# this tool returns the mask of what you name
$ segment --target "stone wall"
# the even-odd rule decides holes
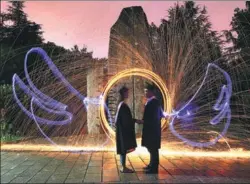
[[[125,69],[134,68],[142,68],[154,71],[156,70],[161,61],[161,52],[165,49],[160,49],[162,40],[161,35],[165,30],[162,28],[153,27],[148,24],[147,18],[141,6],[139,6],[125,8],[123,9],[114,25],[111,27],[110,34],[108,60],[105,66],[94,68],[93,66],[90,71],[87,79],[88,83],[87,90],[88,88],[88,97],[96,97],[100,95],[104,86],[112,76]],[[131,77],[118,81],[109,92],[107,103],[112,117],[114,120],[118,103],[119,95],[118,90],[125,84],[130,90],[130,95],[128,100],[128,104],[130,107],[134,118],[138,119],[142,119],[145,101],[144,94],[144,83],[145,79],[135,76],[131,76]],[[89,106],[88,115],[88,133],[100,133],[100,127],[99,110],[97,106]],[[136,128],[137,134],[141,132],[142,127],[136,124]],[[105,74],[102,72],[105,70]]]
[[[88,70],[87,81],[87,97],[90,98],[96,98],[100,96],[101,95],[104,83],[104,64],[106,63],[99,63],[97,62],[93,64],[93,66]],[[99,113],[99,105],[97,105],[89,103],[88,107],[87,116],[87,121],[88,133],[91,134],[98,134],[103,133],[100,120]]]
[[[151,45],[150,28],[148,23],[147,18],[142,8],[138,6],[123,9],[118,19],[111,29],[110,34],[109,52],[108,59],[108,75],[112,76],[125,69],[131,68],[138,67],[144,68],[152,70],[152,58]],[[144,83],[142,78],[135,77],[131,77],[125,81],[127,82],[116,84],[112,89],[109,94],[108,99],[109,108],[114,119],[115,115],[119,96],[118,93],[119,88],[124,84],[130,89],[130,95],[128,101],[128,105],[130,106],[133,116],[138,119],[142,118],[144,107]],[[136,125],[136,130],[138,134],[142,128]]]

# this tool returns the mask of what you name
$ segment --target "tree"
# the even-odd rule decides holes
[[[249,48],[250,46],[250,1],[246,1],[246,8],[244,9],[236,8],[234,11],[234,15],[232,18],[231,24],[229,24],[233,27],[229,30],[225,30],[224,33],[226,37],[226,42],[232,44],[232,47],[229,47],[229,51],[237,51],[241,50],[245,48]]]
[[[234,10],[234,15],[232,18],[231,24],[231,28],[230,30],[226,30],[225,29],[224,34],[226,38],[226,43],[231,45],[226,50],[225,54],[228,61],[228,64],[232,66],[236,66],[244,63],[248,66],[243,68],[247,69],[249,67],[250,63],[250,53],[249,55],[250,49],[250,1],[246,1],[246,7],[245,9],[241,9],[237,8]]]
[[[42,36],[41,25],[34,23],[36,22],[29,21],[27,15],[23,10],[24,6],[24,2],[22,1],[11,1],[6,13],[1,14],[2,20],[2,24],[4,25],[5,29],[5,36],[3,36],[3,42],[8,45],[11,45],[13,49],[23,46],[34,44],[41,44],[43,40]]]
[[[1,46],[1,54],[0,58],[1,62],[0,78],[0,82],[5,83],[10,83],[12,77],[15,72],[19,74],[23,72],[23,62],[25,54],[31,47],[36,46],[42,44],[43,39],[42,36],[41,25],[37,24],[34,22],[28,20],[27,14],[23,11],[24,5],[24,1],[11,1],[9,6],[6,12],[1,13],[1,23],[2,27],[0,32]]]
[[[74,45],[72,49],[71,47],[71,53],[75,59],[81,59],[83,57],[87,57],[92,59],[93,58],[92,55],[93,53],[92,52],[88,52],[87,49],[88,48],[84,45],[80,50],[78,46],[79,45]]]
[[[191,83],[200,80],[206,69],[209,62],[211,62],[221,57],[221,48],[220,46],[221,42],[220,37],[217,32],[211,29],[211,24],[208,18],[206,7],[201,8],[192,1],[188,1],[181,5],[177,3],[176,5],[168,10],[168,20],[163,19],[158,31],[160,38],[160,42],[164,45],[160,46],[165,53],[165,55],[155,63],[161,62],[161,64],[157,66],[161,76],[165,78],[173,100],[172,104],[176,106],[175,102],[188,100],[188,94],[192,95],[195,88],[190,88]],[[193,80],[186,81],[187,77],[188,78]]]
[[[241,49],[246,48],[250,46],[250,10],[249,6],[250,2],[246,2],[246,8],[241,10],[242,9],[236,8],[235,11],[234,16],[232,19],[231,26],[232,24],[232,31],[235,31],[237,34],[237,39],[235,44],[235,48],[237,49]]]
[[[247,130],[241,132],[242,135],[246,134],[248,136],[250,128],[248,124],[247,125],[248,120],[246,118],[250,119],[249,115],[250,93],[249,94],[250,84],[250,37],[250,1],[246,1],[246,7],[242,9],[238,8],[234,9],[234,14],[232,18],[231,24],[231,30],[225,30],[224,32],[226,39],[226,44],[230,44],[226,51],[224,55],[225,60],[224,62],[228,69],[229,74],[230,74],[233,86],[233,90],[234,94],[231,99],[232,112],[233,122],[237,122],[238,126],[243,130]]]
[[[170,41],[173,36],[173,32],[176,36],[175,39],[181,38],[185,41],[193,45],[194,47],[193,52],[201,53],[200,55],[204,56],[204,52],[207,51],[206,55],[207,59],[200,58],[201,61],[207,60],[214,60],[221,56],[220,43],[220,38],[216,31],[211,30],[211,23],[208,18],[206,7],[201,8],[192,1],[187,1],[181,6],[178,4],[174,7],[169,10],[168,23],[168,31],[170,34],[168,39],[170,39]]]

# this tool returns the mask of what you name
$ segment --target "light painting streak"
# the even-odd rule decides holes
[[[44,137],[52,144],[58,147],[58,146],[52,139],[47,136],[41,128],[39,124],[56,125],[64,125],[68,124],[72,122],[73,114],[66,111],[67,105],[61,103],[51,98],[40,91],[35,86],[31,80],[28,72],[27,67],[28,56],[32,53],[36,53],[40,55],[49,67],[55,76],[65,84],[69,91],[76,95],[79,99],[83,101],[83,102],[87,110],[87,104],[84,102],[88,101],[88,103],[99,104],[97,105],[103,104],[109,116],[110,114],[107,108],[106,104],[101,103],[102,101],[98,99],[92,99],[86,98],[77,91],[65,78],[59,71],[58,69],[51,60],[44,50],[40,48],[33,48],[29,51],[28,51],[25,57],[24,67],[25,71],[25,76],[28,82],[29,86],[25,85],[18,75],[14,73],[12,80],[12,84],[13,94],[16,101],[19,106],[28,117],[34,120],[39,130]],[[44,110],[49,113],[52,113],[66,117],[65,120],[58,121],[54,121],[46,119],[39,117],[34,114],[33,104],[36,104],[40,108]],[[25,108],[19,99],[16,93],[16,84],[22,89],[25,94],[31,97],[31,112]],[[64,147],[59,146],[60,150],[69,151],[64,149]],[[103,143],[103,147],[108,140]],[[100,103],[97,103],[98,100]]]
[[[220,135],[227,145],[229,149],[230,152],[231,150],[231,148],[227,140],[221,135],[217,132],[215,131],[210,131],[206,133],[214,133],[218,135]]]
[[[232,83],[229,75],[223,70],[216,65],[210,63],[207,68],[204,79],[203,80],[200,86],[192,98],[179,110],[175,112],[175,115],[173,115],[170,124],[170,129],[173,134],[180,139],[186,143],[192,146],[197,147],[208,147],[217,143],[217,141],[225,135],[230,124],[231,118],[230,100],[232,92]],[[213,67],[220,71],[224,76],[226,78],[227,84],[222,86],[220,94],[213,108],[216,111],[220,111],[219,114],[214,117],[210,122],[211,125],[215,125],[219,123],[223,118],[227,118],[226,123],[223,130],[214,140],[207,142],[202,142],[204,143],[192,141],[186,138],[181,135],[175,130],[174,125],[176,118],[182,118],[181,116],[179,117],[178,114],[188,106],[195,98],[201,89],[205,82],[207,78],[209,70],[209,69]]]
[[[32,53],[36,53],[40,55],[53,73],[55,77],[61,81],[67,88],[71,92],[83,102],[85,108],[88,109],[88,105],[91,104],[100,106],[100,110],[101,124],[108,137],[113,141],[115,137],[115,133],[111,128],[106,118],[105,111],[108,112],[109,123],[113,123],[109,110],[105,102],[108,92],[117,81],[123,78],[128,77],[133,75],[143,77],[155,83],[162,93],[164,105],[163,109],[165,117],[162,120],[162,129],[166,128],[167,124],[167,118],[171,119],[169,126],[172,133],[177,137],[186,143],[195,147],[207,147],[213,145],[221,138],[225,135],[230,124],[231,118],[230,100],[232,92],[232,83],[230,77],[226,72],[216,65],[210,63],[207,68],[204,79],[196,92],[188,102],[178,110],[173,110],[171,104],[171,98],[164,82],[160,77],[153,72],[145,69],[135,68],[122,71],[111,78],[104,89],[103,94],[96,98],[89,98],[84,96],[71,85],[60,72],[43,49],[39,48],[32,48],[26,55],[24,64],[25,76],[28,82],[29,86],[25,85],[21,79],[14,73],[12,84],[14,97],[18,105],[24,112],[28,116],[34,120],[40,131],[45,138],[54,145],[58,146],[57,144],[46,135],[40,127],[39,124],[44,124],[63,125],[71,123],[73,116],[70,112],[67,112],[67,105],[55,100],[38,90],[32,82],[27,69],[27,64],[28,56]],[[203,86],[208,76],[209,68],[214,68],[220,71],[224,76],[226,78],[227,84],[223,85],[219,96],[213,108],[214,110],[219,112],[209,123],[212,125],[217,125],[223,118],[227,118],[225,126],[223,130],[213,141],[202,143],[189,140],[185,138],[176,132],[174,125],[176,119],[184,119],[191,114],[188,110],[184,115],[180,115],[182,111],[191,104]],[[35,116],[33,106],[34,104],[49,113],[55,113],[53,114],[64,116],[66,120],[58,121],[54,121]],[[17,96],[15,88],[16,84],[23,90],[25,94],[31,97],[31,112],[24,107]],[[66,147],[59,146],[62,150],[69,151],[64,148]]]

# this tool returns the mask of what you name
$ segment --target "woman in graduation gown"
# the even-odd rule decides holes
[[[132,118],[132,115],[129,107],[126,103],[126,99],[128,98],[129,89],[124,86],[119,90],[120,98],[118,108],[117,110],[115,124],[116,122],[116,146],[117,152],[120,156],[120,161],[122,166],[120,170],[120,172],[126,173],[130,173],[134,172],[134,171],[126,167],[126,154],[131,152],[134,151],[137,146],[135,132],[135,119]]]

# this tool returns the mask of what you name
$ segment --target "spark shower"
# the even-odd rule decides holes
[[[67,88],[72,93],[80,100],[81,100],[86,110],[88,110],[88,104],[96,105],[100,107],[100,112],[101,122],[107,136],[112,138],[114,136],[114,132],[106,126],[108,126],[107,122],[114,123],[110,115],[109,109],[105,103],[108,92],[114,83],[127,76],[137,75],[148,79],[155,83],[158,87],[163,95],[164,105],[163,109],[164,113],[163,124],[163,129],[167,122],[169,122],[169,126],[171,131],[177,138],[194,147],[208,147],[217,143],[219,139],[223,138],[227,132],[231,119],[230,99],[232,94],[232,84],[231,79],[228,73],[215,64],[209,63],[206,69],[202,82],[197,90],[189,100],[184,105],[177,109],[173,109],[171,105],[171,100],[166,87],[162,79],[157,75],[151,71],[148,70],[132,68],[121,72],[114,76],[108,83],[101,96],[97,96],[96,98],[90,98],[82,94],[72,86],[62,74],[44,50],[40,48],[33,48],[25,55],[24,68],[25,76],[27,80],[27,85],[23,82],[17,74],[14,75],[12,85],[14,97],[18,105],[29,118],[33,119],[42,135],[52,144],[59,147],[40,127],[41,124],[52,125],[66,125],[71,123],[74,115],[67,110],[67,105],[60,102],[48,96],[39,90],[33,83],[29,75],[27,67],[28,58],[31,53],[36,53],[41,56],[52,72],[55,78],[59,79]],[[226,121],[222,132],[218,133],[218,136],[212,140],[207,142],[198,142],[190,140],[184,137],[177,132],[174,125],[177,119],[184,120],[193,115],[192,109],[189,108],[192,102],[199,93],[208,77],[208,72],[212,68],[223,74],[226,83],[220,86],[220,92],[215,104],[211,107],[218,113],[209,122],[212,127],[220,123],[224,118]],[[59,116],[63,116],[64,120],[55,121],[37,116],[34,112],[34,104],[38,107],[45,111]],[[27,109],[20,101],[16,92],[16,85],[27,95],[31,98],[30,105],[30,109]],[[105,111],[107,112],[108,120],[106,118]],[[69,151],[64,148],[61,147],[62,150]]]

